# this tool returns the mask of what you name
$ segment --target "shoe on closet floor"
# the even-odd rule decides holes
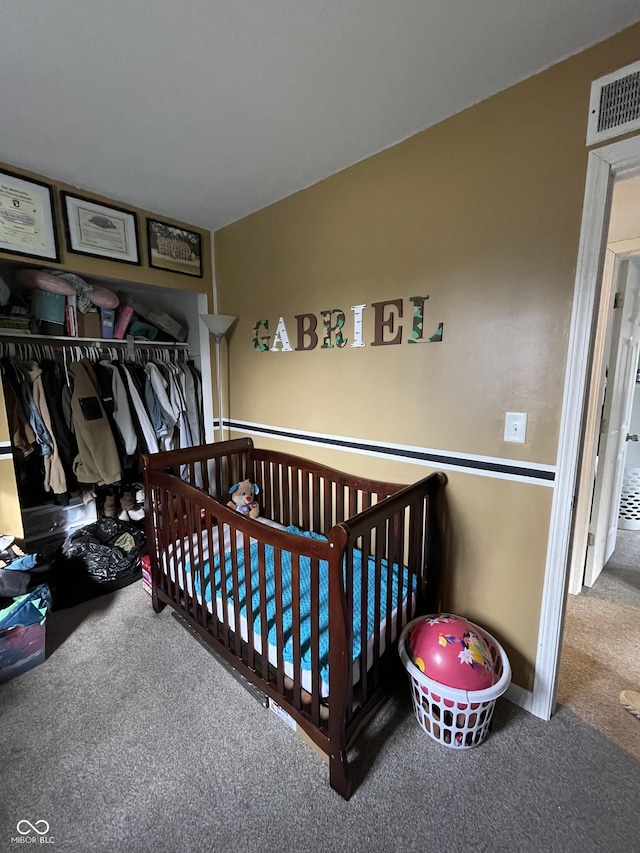
[[[123,494],[120,500],[121,511],[119,516],[120,520],[141,521],[145,516],[144,508],[137,503],[132,490],[126,490]]]
[[[120,520],[125,521],[132,521],[134,522],[143,520],[145,517],[145,511],[144,507],[139,507],[129,510],[122,510],[118,516]]]
[[[113,518],[117,517],[119,509],[115,495],[107,495],[105,498],[102,513],[103,517]]]
[[[127,511],[134,510],[136,506],[136,503],[132,489],[126,489],[122,494],[120,501],[120,506],[122,510]]]

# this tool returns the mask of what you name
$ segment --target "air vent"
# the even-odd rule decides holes
[[[587,145],[592,145],[596,143],[640,128],[640,62],[637,62],[592,82],[587,133]]]

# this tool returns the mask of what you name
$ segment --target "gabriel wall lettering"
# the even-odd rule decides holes
[[[309,313],[295,315],[295,347],[292,347],[289,333],[283,317],[279,317],[272,337],[267,319],[259,319],[253,328],[252,343],[258,352],[267,352],[311,351],[317,348],[328,349],[349,347],[360,348],[367,346],[364,339],[364,312],[369,306],[373,314],[373,338],[370,342],[371,346],[399,345],[405,341],[404,332],[405,325],[400,322],[404,318],[402,298],[380,302],[351,306],[352,313],[348,328],[345,312],[339,308],[320,311],[319,316]],[[408,344],[439,342],[443,340],[443,322],[439,323],[438,328],[430,337],[424,338],[424,305],[429,296],[413,296],[408,299],[411,306],[406,312],[412,316],[406,338]]]

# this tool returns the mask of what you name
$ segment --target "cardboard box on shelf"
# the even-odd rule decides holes
[[[100,316],[98,312],[91,311],[86,313],[78,312],[77,316],[78,336],[82,338],[101,338],[101,325]]]

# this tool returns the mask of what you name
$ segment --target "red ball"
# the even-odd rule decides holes
[[[408,651],[414,663],[428,678],[450,687],[463,690],[482,690],[495,684],[495,672],[493,660],[488,644],[473,625],[461,617],[450,614],[436,614],[427,616],[410,631],[407,644]]]

